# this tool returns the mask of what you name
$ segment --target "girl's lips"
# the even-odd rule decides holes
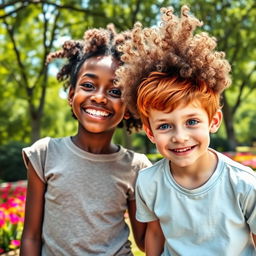
[[[98,117],[107,117],[111,115],[109,112],[103,110],[99,110],[91,108],[87,108],[86,110],[85,108],[85,112],[93,116]]]

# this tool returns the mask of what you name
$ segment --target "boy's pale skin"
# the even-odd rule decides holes
[[[217,156],[212,152],[208,150],[210,139],[209,133],[216,133],[222,121],[222,112],[218,109],[210,121],[206,111],[201,106],[199,102],[195,101],[187,105],[182,104],[169,113],[150,108],[148,120],[150,127],[144,126],[145,131],[149,139],[154,143],[161,154],[170,161],[170,169],[173,177],[178,184],[183,187],[189,189],[194,189],[203,185],[211,176],[215,170],[217,163]],[[153,256],[160,255],[163,250],[164,238],[158,219],[157,221],[149,222],[147,228],[145,246],[147,256]],[[256,245],[256,235],[253,235],[254,242]]]

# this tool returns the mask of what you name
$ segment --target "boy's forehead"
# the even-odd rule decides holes
[[[199,100],[195,99],[190,102],[182,101],[178,104],[168,106],[168,104],[162,108],[160,109],[152,107],[149,108],[149,115],[152,116],[152,115],[156,117],[159,115],[168,115],[176,110],[183,111],[189,114],[189,112],[194,113],[201,110],[205,112],[205,110]]]

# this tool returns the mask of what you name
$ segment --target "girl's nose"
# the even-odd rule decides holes
[[[107,103],[107,99],[105,95],[103,93],[99,92],[96,93],[91,96],[91,100],[96,102],[97,103],[102,103],[106,104]]]

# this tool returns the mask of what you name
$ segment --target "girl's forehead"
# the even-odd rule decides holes
[[[116,69],[119,65],[119,61],[114,58],[110,55],[106,56],[100,56],[92,57],[84,61],[83,67],[85,65],[89,67],[96,66],[100,66],[111,69]]]
[[[89,59],[85,60],[80,69],[77,76],[77,80],[79,80],[83,77],[87,77],[102,78],[113,81],[115,78],[115,72],[118,67],[119,63],[116,59],[111,56],[98,56],[94,57],[90,57]]]

